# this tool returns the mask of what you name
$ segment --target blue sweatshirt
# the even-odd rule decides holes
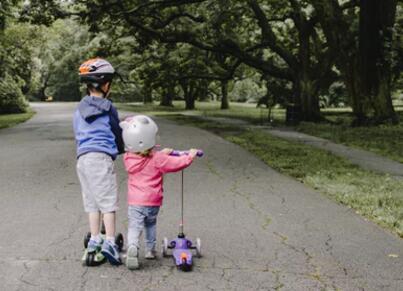
[[[109,99],[90,96],[85,96],[79,104],[74,114],[73,124],[77,148],[77,158],[86,153],[91,152],[103,152],[115,159],[117,155],[124,152],[124,146],[122,138],[122,131],[119,125],[119,120],[117,111]]]

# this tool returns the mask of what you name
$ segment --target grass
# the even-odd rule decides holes
[[[219,135],[227,140],[239,145],[257,156],[271,167],[306,184],[336,201],[353,209],[359,214],[403,237],[403,183],[387,176],[364,170],[352,164],[348,160],[333,155],[329,152],[311,147],[303,144],[290,142],[273,136],[260,130],[242,129],[238,127],[220,124],[211,121],[201,120],[196,117],[171,114],[164,116],[180,123],[198,127],[212,132]]]
[[[31,117],[36,113],[30,110],[26,113],[12,114],[8,114],[0,115],[0,129],[5,128],[7,128],[23,122],[31,118]]]
[[[319,123],[321,124],[307,123],[301,123],[296,129],[299,131],[312,135],[320,137],[339,143],[361,149],[367,150],[394,160],[403,163],[403,125],[402,121],[399,125],[384,125],[368,127],[350,127],[349,124],[351,119],[350,115],[344,113],[331,116],[337,124]],[[403,122],[403,111],[399,111],[400,118]]]
[[[333,123],[311,123],[305,122],[296,127],[296,130],[312,135],[357,148],[367,150],[394,160],[403,163],[403,122],[398,125],[385,125],[369,127],[349,127],[352,120],[351,109],[345,108],[329,108],[322,111],[325,117]],[[163,107],[156,105],[145,105],[141,104],[131,105],[119,105],[119,108],[127,110],[140,112],[152,115],[169,115],[181,113],[186,113],[195,115],[241,119],[248,121],[254,124],[261,124],[267,121],[268,109],[257,109],[254,104],[231,103],[231,108],[227,110],[219,110],[220,102],[196,102],[196,111],[185,111],[183,101],[175,101],[173,107]],[[281,109],[273,109],[273,125],[284,125],[285,114],[285,110]],[[403,108],[395,104],[396,109],[402,121],[403,121]]]

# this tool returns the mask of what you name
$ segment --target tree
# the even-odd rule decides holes
[[[302,5],[298,1],[280,2],[271,2],[267,5],[261,5],[257,0],[251,0],[246,2],[232,1],[179,1],[145,3],[141,1],[119,2],[78,1],[87,7],[85,11],[80,11],[80,15],[87,15],[86,20],[91,25],[99,28],[99,23],[113,25],[110,19],[120,19],[119,24],[124,26],[127,32],[136,37],[139,41],[147,44],[154,40],[160,43],[186,43],[203,50],[229,55],[267,75],[291,81],[294,85],[295,93],[293,102],[301,105],[303,120],[315,120],[319,118],[318,93],[320,87],[330,85],[325,80],[330,78],[332,65],[330,61],[311,61],[314,50],[310,49],[312,39],[314,35],[313,27],[316,20],[310,18],[304,11],[306,4]],[[297,43],[281,35],[281,30],[287,34],[297,35]],[[89,16],[97,12],[97,22]],[[291,23],[283,24],[286,19],[290,19]],[[281,13],[279,18],[273,14]]]
[[[360,0],[360,24],[359,43],[361,90],[363,95],[367,97],[374,110],[374,118],[377,123],[385,121],[397,122],[397,118],[392,104],[391,93],[392,39],[393,41],[393,28],[395,19],[397,0],[374,1],[366,0]]]
[[[396,6],[396,1],[351,1],[341,5],[335,0],[310,0],[318,14],[321,27],[335,57],[337,66],[341,72],[348,91],[355,118],[354,125],[365,125],[373,111],[377,123],[388,120],[396,121],[390,97],[390,41],[392,37],[391,25],[393,25]],[[370,74],[364,71],[370,67],[376,70]],[[382,65],[378,67],[374,66],[375,62]],[[385,77],[380,76],[383,72]],[[373,95],[379,97],[369,97]],[[359,11],[356,7],[360,7]]]

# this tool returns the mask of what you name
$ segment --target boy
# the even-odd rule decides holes
[[[89,216],[91,237],[88,243],[87,252],[94,253],[100,250],[112,265],[121,264],[118,248],[115,243],[115,212],[118,208],[118,199],[116,175],[114,168],[114,161],[119,153],[123,153],[124,149],[117,111],[108,98],[112,81],[116,71],[108,61],[96,57],[85,62],[79,68],[80,81],[87,84],[87,95],[80,102],[74,114],[74,130],[77,148],[77,172],[81,185],[84,208]],[[102,212],[106,233],[106,240],[102,241],[100,234],[100,224],[101,214]]]

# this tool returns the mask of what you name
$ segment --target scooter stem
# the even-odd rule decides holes
[[[181,173],[181,215],[180,230],[180,234],[184,235],[184,227],[183,223],[184,211],[184,170],[182,170]]]

